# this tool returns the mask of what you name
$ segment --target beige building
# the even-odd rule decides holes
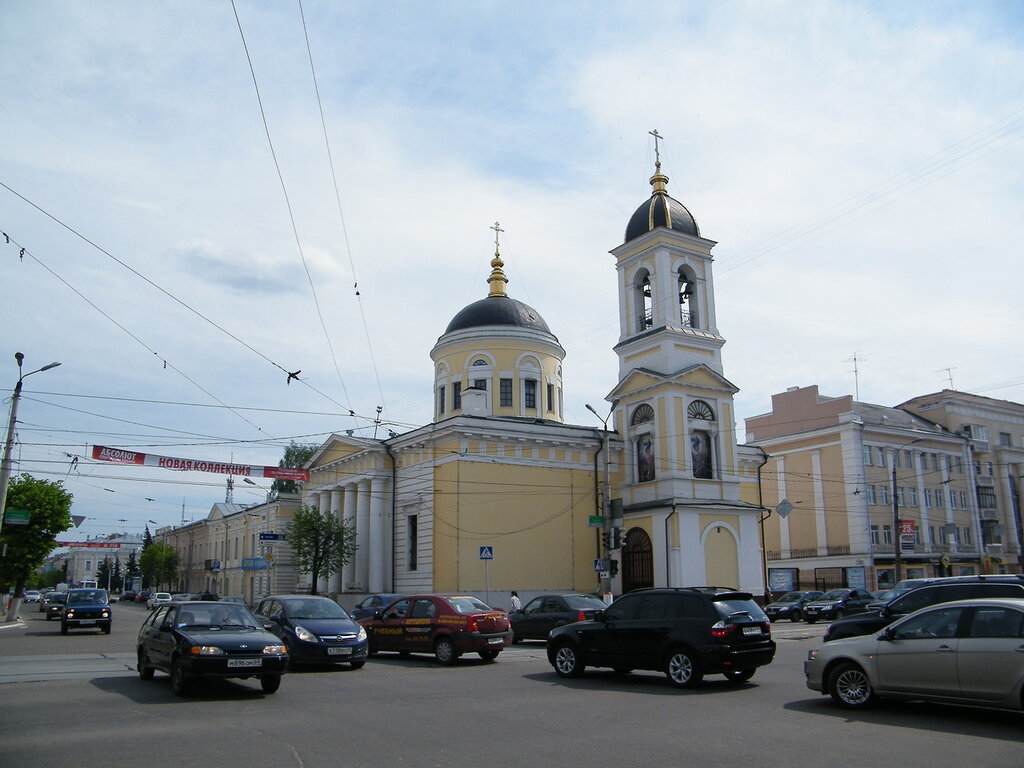
[[[620,301],[619,380],[609,383],[610,429],[564,424],[562,407],[564,350],[538,311],[508,296],[504,263],[496,245],[486,296],[457,312],[432,349],[434,422],[383,441],[333,434],[310,461],[304,501],[339,516],[355,529],[358,547],[353,563],[320,587],[348,604],[371,592],[462,591],[477,593],[502,606],[513,588],[525,597],[543,591],[594,591],[604,586],[599,568],[617,569],[609,588],[616,593],[643,586],[722,584],[761,593],[764,587],[756,480],[761,452],[735,445],[733,398],[738,389],[724,377],[714,298],[711,251],[715,243],[702,237],[690,212],[670,196],[658,162],[652,181],[653,193],[630,217],[624,243],[613,250]],[[601,533],[616,534],[621,534],[621,548],[604,549]]]
[[[1013,558],[992,559],[991,534],[980,515],[975,487],[975,463],[971,440],[907,408],[893,408],[858,402],[849,396],[825,397],[814,387],[793,388],[772,397],[772,411],[746,420],[747,442],[768,454],[760,475],[763,504],[774,512],[763,523],[769,585],[773,591],[860,585],[872,590],[890,588],[896,579],[896,547],[900,546],[900,578],[1019,571],[1019,545],[1013,549]]]
[[[988,569],[994,572],[1006,569],[1021,573],[1024,532],[1021,509],[1021,490],[1024,479],[1024,405],[1018,403],[944,389],[937,393],[916,397],[898,406],[939,423],[949,430],[969,438],[976,498]]]

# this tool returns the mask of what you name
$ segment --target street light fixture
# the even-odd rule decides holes
[[[894,539],[894,587],[900,581],[901,573],[902,529],[900,524],[896,469],[898,461],[899,452],[908,446],[921,442],[923,438],[917,438],[895,449],[892,457],[891,480],[892,507]]]
[[[60,366],[61,362],[53,362],[38,369],[27,373],[22,373],[24,355],[18,351],[15,355],[19,371],[19,377],[14,390],[2,462],[0,462],[0,521],[2,521],[6,510],[6,497],[12,468],[11,457],[18,406],[22,390],[23,380],[28,376]]]
[[[608,575],[602,578],[602,590],[606,602],[608,602],[612,592],[611,585],[611,550],[610,545],[613,538],[613,529],[611,513],[610,482],[609,470],[610,460],[609,454],[610,448],[610,441],[608,427],[608,421],[611,417],[619,401],[618,398],[612,402],[607,416],[603,417],[588,403],[584,406],[601,421],[603,426],[602,441],[602,449],[604,461],[604,473],[602,493],[602,511],[604,516],[602,540],[606,543],[604,554],[608,561],[609,570],[605,571]]]

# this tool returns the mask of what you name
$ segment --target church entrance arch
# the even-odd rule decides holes
[[[635,589],[653,587],[653,550],[650,537],[643,529],[633,528],[627,532],[621,554],[622,562],[622,591],[625,593]]]

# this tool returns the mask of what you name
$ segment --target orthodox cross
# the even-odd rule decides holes
[[[649,135],[651,135],[655,138],[655,142],[656,162],[660,164],[659,140],[665,139],[658,133],[657,129],[654,130],[649,132]]]
[[[490,228],[495,231],[495,252],[498,253],[499,251],[499,237],[500,233],[505,231],[500,227],[500,223],[496,221]]]

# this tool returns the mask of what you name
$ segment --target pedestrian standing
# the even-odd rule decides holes
[[[511,611],[517,611],[521,609],[521,602],[516,591],[511,591]]]

